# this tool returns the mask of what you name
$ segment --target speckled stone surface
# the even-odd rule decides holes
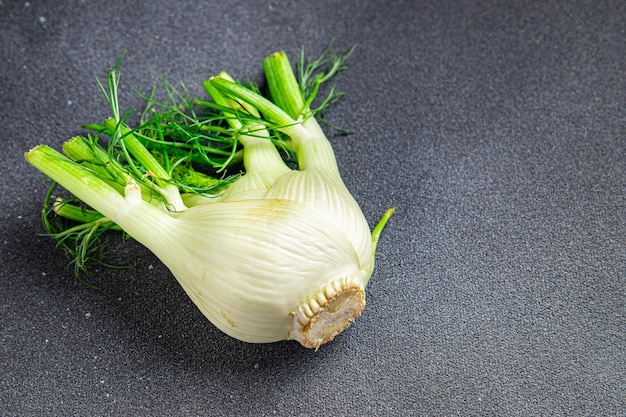
[[[3,162],[0,166],[0,410],[2,416],[114,415],[119,416],[424,416],[461,415],[465,416],[618,415],[624,412],[626,361],[624,353],[626,107],[626,10],[624,2],[494,1],[257,1],[237,2],[189,1],[1,1],[0,6],[0,118]],[[275,50],[320,52],[332,37],[340,47],[359,45],[338,85],[348,95],[328,116],[355,133],[345,137],[330,133],[344,179],[372,225],[390,205],[398,208],[380,243],[378,261],[364,313],[350,329],[315,353],[291,342],[262,345],[247,344],[227,337],[205,320],[161,263],[143,247],[110,243],[110,257],[135,266],[124,270],[97,269],[90,278],[99,291],[77,283],[65,257],[42,232],[39,213],[47,182],[23,160],[23,152],[42,142],[58,148],[65,139],[81,132],[80,125],[106,118],[109,110],[95,83],[125,50],[122,103],[141,105],[131,88],[146,91],[162,75],[171,80],[183,80],[193,95],[202,95],[201,81],[223,69],[240,78],[260,79],[262,58]]]

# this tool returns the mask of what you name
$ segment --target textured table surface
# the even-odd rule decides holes
[[[621,415],[626,401],[625,314],[626,3],[617,1],[578,2],[337,1],[168,2],[14,1],[0,1],[0,112],[3,162],[0,169],[0,415],[237,416],[288,415],[369,416],[440,415]],[[172,81],[183,80],[193,95],[202,95],[201,81],[223,69],[240,78],[260,79],[262,58],[275,51],[319,53],[332,37],[340,47],[359,45],[338,85],[348,95],[328,116],[355,133],[346,137],[329,132],[345,181],[372,225],[389,206],[398,207],[381,240],[376,271],[369,286],[366,311],[350,329],[315,353],[292,342],[251,345],[227,337],[205,320],[163,265],[145,248],[112,244],[110,257],[135,264],[128,270],[97,269],[90,278],[99,291],[78,284],[62,252],[42,232],[39,213],[47,182],[23,160],[23,152],[42,142],[58,148],[65,139],[81,132],[80,125],[106,118],[109,110],[95,83],[125,50],[122,102],[129,106],[141,104],[131,88],[147,91],[162,75]]]

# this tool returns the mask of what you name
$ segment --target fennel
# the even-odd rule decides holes
[[[318,121],[327,107],[343,97],[335,89],[334,83],[352,49],[343,54],[331,54],[329,48],[315,61],[305,61],[301,54],[297,78],[285,53],[279,52],[268,56],[262,65],[270,94],[264,96],[255,86],[244,86],[224,72],[202,84],[212,100],[190,100],[183,85],[183,93],[163,80],[170,101],[158,104],[153,93],[144,97],[148,105],[137,128],[129,128],[131,112],[121,112],[116,94],[120,79],[117,65],[108,73],[106,87],[98,83],[112,109],[113,117],[100,124],[85,125],[97,133],[65,141],[62,154],[43,144],[25,153],[27,161],[90,207],[80,208],[63,199],[51,204],[51,187],[42,216],[49,233],[75,257],[76,270],[84,269],[95,253],[94,246],[104,230],[120,229],[152,251],[170,270],[201,312],[222,331],[243,341],[260,343],[294,339],[306,347],[318,348],[348,327],[361,313],[365,305],[365,288],[373,272],[378,238],[394,209],[387,211],[373,231],[341,178],[333,150]],[[54,214],[80,223],[64,230],[50,225],[50,206]],[[322,83],[334,80],[327,96],[316,101]],[[110,137],[104,146],[100,136]]]

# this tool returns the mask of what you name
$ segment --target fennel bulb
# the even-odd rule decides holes
[[[119,227],[150,250],[168,267],[192,301],[213,324],[227,334],[243,341],[257,343],[296,340],[306,347],[317,348],[347,328],[361,313],[365,305],[365,288],[372,274],[378,237],[393,211],[389,210],[372,232],[358,205],[342,181],[332,148],[310,108],[312,97],[305,98],[285,53],[276,53],[265,59],[264,69],[273,101],[238,83],[225,73],[206,81],[204,85],[225,127],[203,127],[234,139],[233,154],[223,153],[229,160],[239,153],[245,171],[212,192],[191,192],[190,187],[174,180],[174,169],[192,155],[172,160],[173,148],[165,151],[162,130],[173,122],[156,116],[149,122],[161,129],[157,147],[145,130],[127,128],[119,113],[116,90],[119,77],[114,70],[108,75],[109,98],[115,116],[96,128],[111,137],[109,149],[103,149],[96,138],[75,137],[64,144],[64,155],[45,145],[38,146],[25,155],[27,161],[89,206],[89,232],[104,222]],[[298,168],[289,167],[277,147],[277,143],[291,148]],[[55,203],[55,213],[69,217],[72,206],[61,203]],[[331,60],[327,74],[340,71],[342,60]],[[318,76],[313,81],[315,94],[324,77]],[[185,174],[203,177],[191,168]],[[124,159],[112,157],[117,148]]]

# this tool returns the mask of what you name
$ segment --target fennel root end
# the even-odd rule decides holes
[[[365,306],[365,291],[363,285],[359,282],[348,279],[328,282],[322,289],[307,297],[297,309],[291,313],[293,319],[290,339],[295,339],[305,347],[318,349],[321,345],[331,341],[339,334],[347,328],[359,317]]]

